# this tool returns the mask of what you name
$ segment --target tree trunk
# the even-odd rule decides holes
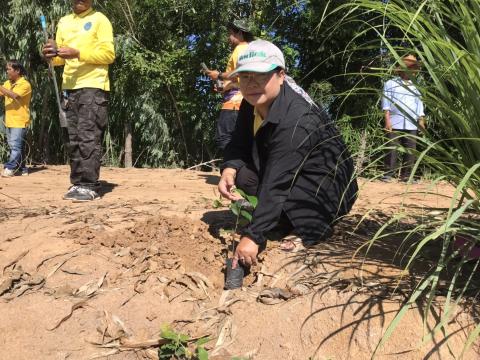
[[[125,143],[124,160],[124,164],[125,168],[130,168],[133,166],[132,155],[132,134],[130,121],[125,122]]]

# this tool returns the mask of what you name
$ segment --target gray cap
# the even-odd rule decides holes
[[[234,76],[240,72],[254,72],[263,73],[271,71],[279,67],[285,70],[285,62],[283,54],[281,50],[271,42],[264,40],[256,40],[249,43],[245,51],[240,54],[237,64],[237,68],[228,76],[230,77]]]

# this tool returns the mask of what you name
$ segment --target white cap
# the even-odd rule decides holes
[[[279,48],[269,41],[261,40],[256,40],[249,43],[247,48],[239,57],[236,70],[231,73],[229,77],[234,76],[240,72],[252,72],[265,73],[273,70],[278,67],[285,69],[285,62],[283,54]]]

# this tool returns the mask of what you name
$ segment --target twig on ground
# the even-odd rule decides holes
[[[30,250],[31,249],[28,249],[23,252],[12,261],[3,267],[2,273],[4,273],[6,269],[14,265],[24,257],[27,255]]]
[[[63,256],[69,254],[74,253],[82,249],[83,248],[80,248],[73,251],[70,251],[54,255],[48,257],[43,260],[36,266],[36,267],[37,272],[39,268],[46,262],[57,257]]]
[[[208,165],[215,162],[220,161],[223,159],[214,159],[212,160],[195,165],[188,168],[185,170],[192,170],[205,165]]]
[[[15,201],[20,205],[22,205],[21,201],[18,199],[8,195],[2,192],[0,192],[0,195],[2,195]]]
[[[46,277],[47,280],[49,278],[54,274],[67,262],[73,258],[80,255],[79,253],[73,253],[68,257],[66,258],[58,264],[55,267]]]
[[[48,331],[52,331],[58,328],[63,322],[67,320],[72,316],[74,311],[85,306],[87,302],[90,298],[88,298],[83,300],[82,300],[72,305],[70,312],[59,321],[54,327],[47,329]]]
[[[134,292],[133,295],[132,295],[125,300],[120,306],[121,307],[125,306],[128,302],[134,298],[138,293],[136,292]]]
[[[7,238],[1,242],[10,242],[17,239],[21,237],[23,235],[16,235],[18,236],[14,236]]]

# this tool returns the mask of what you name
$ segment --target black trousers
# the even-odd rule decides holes
[[[386,171],[385,175],[394,177],[398,172],[399,168],[398,164],[399,156],[397,148],[402,146],[406,149],[406,153],[404,153],[403,162],[403,166],[400,166],[400,179],[407,179],[411,176],[412,169],[416,160],[415,154],[411,151],[416,149],[416,139],[404,135],[408,134],[413,136],[417,136],[417,130],[394,130],[387,133],[387,137],[391,140],[388,145],[395,148],[388,150],[388,151],[385,157],[385,167]]]
[[[70,180],[73,185],[83,186],[93,189],[98,188],[102,153],[102,138],[107,122],[109,93],[100,89],[88,88],[67,91],[64,100],[67,122],[69,143],[68,147],[71,167]]]
[[[231,140],[233,131],[234,132],[239,111],[235,110],[221,110],[219,116],[217,120],[216,129],[215,139],[217,147],[223,152],[223,151]]]
[[[286,213],[282,212],[277,224],[273,231],[280,233],[282,237],[291,233],[301,237],[304,243],[315,243],[319,241],[324,240],[331,236],[333,231],[332,226],[325,215],[319,212],[314,220],[306,218],[298,219],[297,223],[299,226],[295,227],[290,220]],[[253,165],[246,165],[237,170],[235,182],[235,186],[243,191],[248,195],[256,196],[257,194],[259,182],[259,178],[255,168]],[[299,202],[297,206],[301,207],[303,205]]]

